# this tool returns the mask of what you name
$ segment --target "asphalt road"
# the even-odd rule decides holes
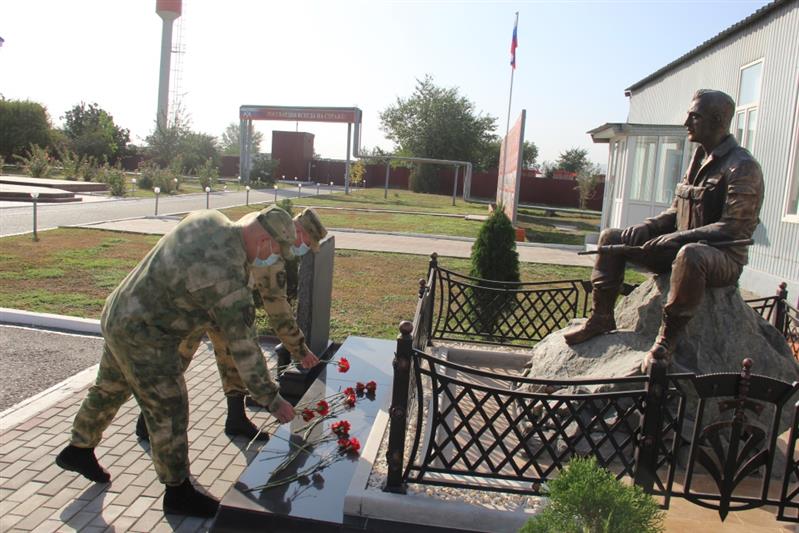
[[[42,230],[56,227],[153,215],[155,211],[155,200],[151,198],[131,198],[85,203],[53,204],[37,204],[37,229]],[[32,203],[23,203],[13,206],[0,208],[0,235],[7,235],[32,232]],[[158,206],[158,214],[162,215],[187,212],[206,208],[206,195],[202,193],[173,196],[160,196]],[[210,193],[209,204],[212,209],[225,208],[246,204],[246,191],[229,191]],[[274,202],[276,192],[272,190],[250,190],[249,203]],[[298,193],[293,189],[278,189],[277,194],[278,199],[286,198],[297,199]],[[308,191],[302,191],[302,197],[315,196],[316,187],[307,187]],[[321,192],[330,192],[323,188]]]
[[[12,326],[0,325],[0,367],[2,371],[0,382],[0,412],[13,405],[50,387],[99,362],[102,352],[103,339],[99,337],[70,334]]]

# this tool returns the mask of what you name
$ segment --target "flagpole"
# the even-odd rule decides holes
[[[504,191],[505,173],[507,173],[507,158],[508,152],[507,139],[509,132],[509,128],[511,112],[513,85],[515,70],[515,54],[514,56],[514,63],[512,67],[511,73],[509,97],[505,141],[506,146],[504,151],[503,174],[501,177],[501,198]],[[516,29],[518,25],[518,19],[519,13],[515,12],[515,20],[514,29]]]

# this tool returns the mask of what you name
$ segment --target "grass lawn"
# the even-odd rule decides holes
[[[33,242],[28,235],[0,238],[0,307],[94,318],[99,318],[105,298],[157,241],[159,237],[83,229],[61,228],[40,233],[40,242]],[[336,254],[331,315],[331,340],[341,341],[349,335],[359,335],[383,338],[396,338],[399,321],[412,319],[417,299],[418,279],[426,275],[428,257],[414,255],[338,250]],[[522,280],[537,281],[580,278],[585,280],[589,275],[589,268],[531,264],[522,264]],[[470,263],[464,259],[443,258],[439,260],[443,267],[468,273]],[[633,283],[641,282],[645,277],[639,273],[628,274],[627,281]],[[262,333],[269,333],[265,318],[261,315],[259,325]]]
[[[419,214],[408,214],[406,212],[466,215],[488,215],[486,204],[465,203],[460,199],[454,208],[451,204],[451,196],[423,194],[397,190],[389,191],[388,199],[383,199],[383,190],[374,189],[357,191],[349,195],[338,194],[290,200],[295,206],[306,205],[317,208],[326,226],[333,228],[346,228],[379,231],[430,234],[475,238],[479,232],[481,221],[455,217],[432,216]],[[598,231],[599,218],[594,215],[565,214],[554,217],[546,216],[543,210],[523,209],[518,214],[518,225],[525,229],[527,242],[536,242],[582,245],[587,233]],[[251,204],[222,210],[230,219],[236,220],[248,212],[266,207],[271,204]],[[365,212],[360,209],[373,209],[392,212]]]

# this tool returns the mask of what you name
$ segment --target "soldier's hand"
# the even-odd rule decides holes
[[[308,353],[302,358],[300,362],[302,367],[306,369],[314,368],[319,362],[319,358],[312,352],[308,351]]]
[[[627,227],[622,231],[621,236],[622,242],[634,246],[645,242],[649,240],[650,232],[649,227],[644,224],[640,224]]]
[[[651,251],[657,248],[679,248],[683,243],[681,232],[674,232],[662,235],[661,235],[647,241],[641,246],[644,251]]]
[[[295,415],[294,409],[292,405],[288,402],[282,399],[276,410],[272,414],[277,418],[279,422],[284,423],[290,422],[294,419]]]

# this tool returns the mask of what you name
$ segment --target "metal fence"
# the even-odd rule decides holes
[[[512,328],[488,331],[457,324],[457,317],[469,317],[463,300],[475,287],[467,278],[440,268],[433,259],[427,281],[420,283],[420,296],[414,321],[401,324],[397,347],[387,455],[389,470],[385,490],[402,493],[407,483],[414,483],[536,495],[575,456],[591,455],[619,478],[629,477],[646,491],[660,498],[665,509],[675,496],[718,511],[723,520],[729,512],[774,504],[779,520],[799,522],[799,465],[794,452],[799,434],[799,401],[794,405],[788,455],[781,457],[776,443],[787,403],[799,390],[799,383],[788,383],[752,373],[751,360],[744,360],[741,372],[709,375],[667,374],[665,369],[654,364],[647,376],[607,379],[542,380],[478,369],[437,358],[425,349],[436,339],[465,339],[496,343],[518,341],[529,342],[561,327],[564,316],[585,309],[583,302],[563,304],[555,295],[576,289],[525,283],[490,291],[504,290],[506,299],[531,314],[548,313],[547,317],[522,317],[523,312],[514,310]],[[778,309],[786,310],[786,322],[792,320],[784,295],[759,304],[774,316]]]

